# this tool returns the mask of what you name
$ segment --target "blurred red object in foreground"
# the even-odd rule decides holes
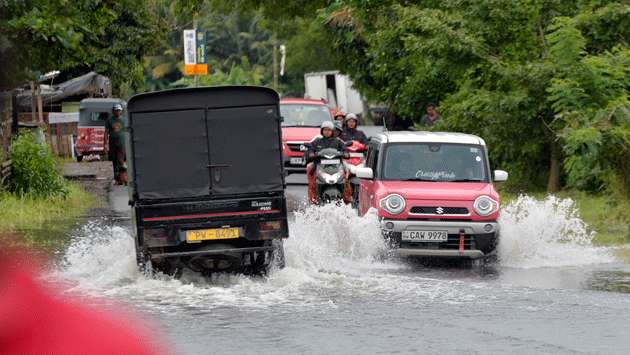
[[[0,257],[0,354],[160,354],[164,352],[158,348],[156,342],[148,341],[148,333],[131,327],[132,322],[129,318],[111,317],[107,314],[90,309],[78,300],[67,295],[63,295],[39,282],[33,268],[24,258]]]

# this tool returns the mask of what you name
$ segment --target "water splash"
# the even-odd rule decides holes
[[[61,276],[68,279],[77,281],[80,287],[85,289],[98,288],[104,288],[127,281],[134,280],[141,276],[136,265],[134,240],[126,229],[119,226],[111,226],[102,221],[90,221],[77,231],[58,268]]]
[[[538,200],[529,196],[521,195],[513,202],[503,208],[500,220],[501,228],[501,239],[498,250],[501,264],[505,266],[524,268],[573,266],[614,262],[614,258],[608,249],[596,247],[592,244],[595,233],[588,230],[586,223],[579,216],[579,212],[573,200],[569,199],[561,199],[552,195],[547,196],[544,200]]]
[[[377,281],[387,275],[373,276],[381,270],[401,267],[380,260],[386,249],[378,227],[378,220],[375,214],[360,218],[349,206],[309,207],[295,214],[295,219],[290,224],[291,237],[285,242],[286,268],[275,271],[265,278],[252,278],[239,275],[216,275],[211,280],[192,273],[186,273],[178,280],[167,277],[148,278],[137,270],[133,240],[127,229],[96,222],[89,223],[81,229],[58,267],[57,276],[74,283],[80,291],[86,290],[117,297],[159,300],[160,309],[168,309],[169,305],[192,307],[196,305],[206,307],[210,306],[231,305],[244,305],[256,307],[289,302],[293,304],[329,304],[331,294],[338,292],[357,293],[373,282],[376,289],[389,283]]]
[[[291,235],[296,238],[289,238],[285,244],[288,266],[301,269],[315,269],[338,270],[359,265],[372,264],[377,257],[385,253],[386,247],[380,232],[378,220],[375,211],[363,217],[358,217],[356,211],[348,206],[337,206],[332,204],[319,207],[309,207],[295,213],[295,219],[291,224]]]
[[[166,277],[148,278],[136,269],[134,241],[128,229],[99,222],[89,223],[78,232],[56,271],[57,277],[70,281],[80,291],[91,291],[144,305],[157,312],[170,312],[185,308],[207,309],[225,306],[271,307],[283,304],[302,307],[336,307],[337,302],[359,297],[404,301],[422,299],[429,300],[438,299],[442,302],[473,302],[476,296],[469,291],[475,285],[467,280],[466,287],[458,287],[462,280],[440,277],[440,270],[433,274],[419,274],[403,263],[383,258],[386,253],[386,246],[380,234],[378,219],[374,213],[359,218],[349,206],[308,207],[295,213],[290,224],[291,237],[285,241],[286,268],[273,272],[265,278],[254,278],[237,275],[216,275],[211,280],[192,273],[186,273],[179,280]],[[513,203],[505,207],[501,218],[502,236],[499,251],[501,265],[518,268],[552,267],[612,262],[613,258],[606,249],[594,247],[591,243],[593,236],[579,217],[572,201],[549,197],[542,201],[522,196]]]

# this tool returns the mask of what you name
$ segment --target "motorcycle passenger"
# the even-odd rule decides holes
[[[308,198],[311,203],[317,203],[316,176],[315,175],[316,170],[313,161],[315,159],[318,152],[324,149],[331,148],[341,151],[345,151],[346,148],[344,143],[338,138],[334,136],[335,125],[330,121],[326,121],[321,124],[321,136],[311,142],[307,155],[308,161],[310,162],[307,167],[308,193]]]
[[[341,111],[337,111],[334,116],[335,123],[336,122],[338,122],[343,123],[346,117],[346,113],[345,113]]]
[[[335,123],[334,121],[335,130],[334,128],[333,136],[336,138],[340,138],[343,132],[343,125],[341,122],[337,121]]]
[[[344,121],[344,130],[340,137],[342,140],[347,142],[355,140],[362,144],[366,144],[368,140],[365,134],[361,131],[357,129],[358,121],[358,117],[353,113],[349,113],[346,117]]]

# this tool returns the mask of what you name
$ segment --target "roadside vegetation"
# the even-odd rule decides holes
[[[77,185],[64,180],[59,169],[59,163],[55,160],[47,146],[37,142],[36,136],[29,131],[23,131],[12,141],[12,174],[7,188],[0,191],[0,236],[24,236],[17,242],[36,243],[41,247],[46,247],[59,242],[55,234],[63,235],[87,209],[94,205],[94,197]]]

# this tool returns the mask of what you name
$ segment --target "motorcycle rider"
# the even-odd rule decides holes
[[[308,191],[308,198],[311,203],[317,203],[317,199],[315,165],[313,161],[316,157],[318,152],[324,149],[331,148],[335,149],[339,151],[345,152],[346,147],[342,140],[334,136],[335,124],[330,121],[326,121],[321,124],[321,131],[320,129],[321,136],[313,140],[310,144],[307,154],[308,161],[310,162],[307,167]]]
[[[352,141],[357,141],[362,144],[366,144],[368,140],[366,135],[362,131],[357,129],[358,122],[358,118],[354,113],[350,113],[345,117],[344,122],[344,130],[340,137],[343,141],[347,142]]]

